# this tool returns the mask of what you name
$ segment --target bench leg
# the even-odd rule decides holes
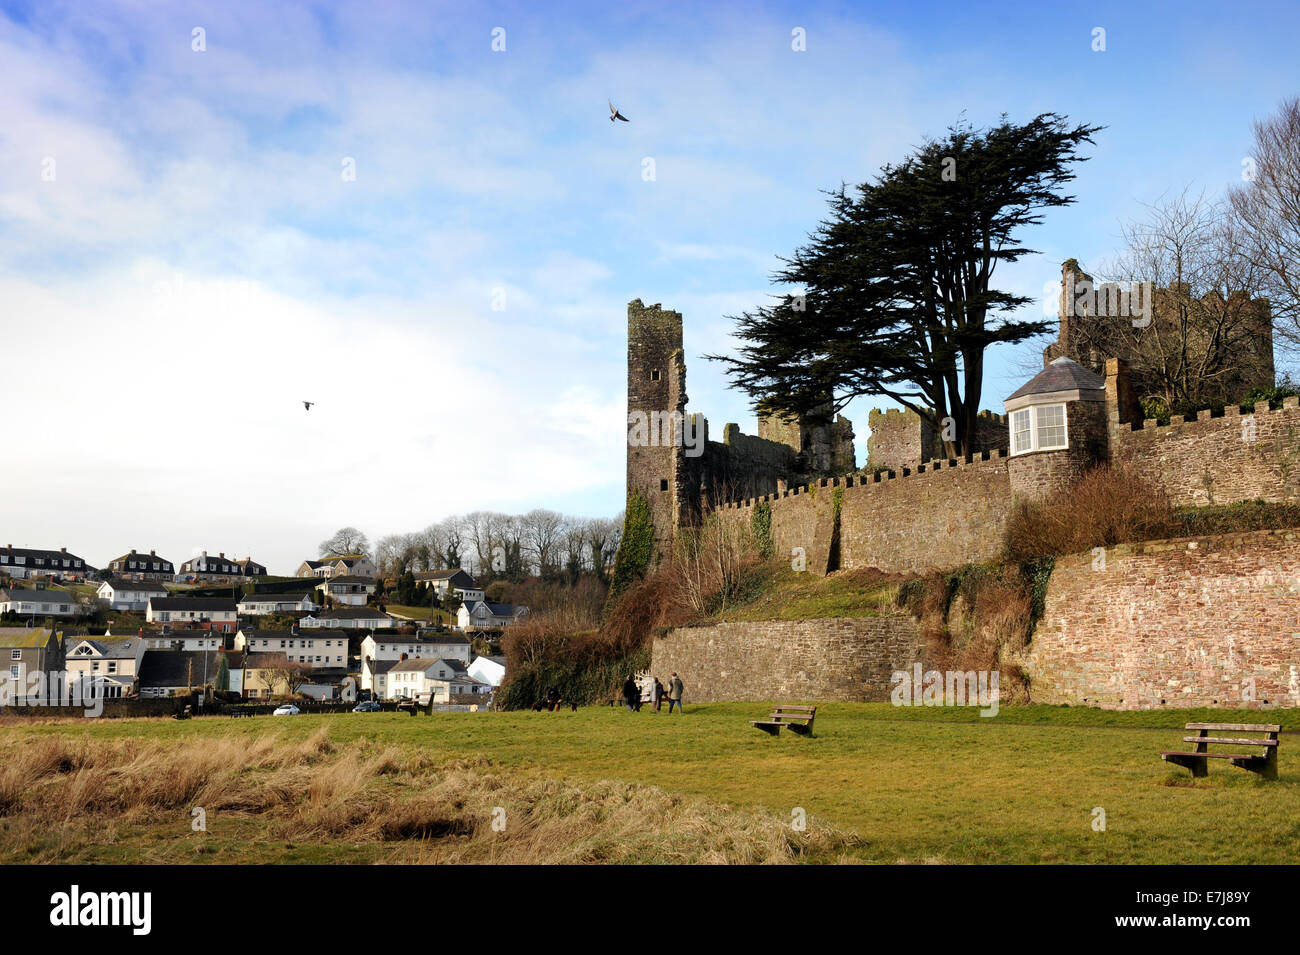
[[[771,735],[778,736],[781,728],[780,726],[765,726],[762,725],[755,727]]]
[[[805,726],[805,725],[790,723],[789,727],[791,731],[803,736],[812,736],[812,727],[809,725]]]
[[[1259,760],[1244,761],[1236,764],[1243,768],[1258,775],[1265,780],[1277,780],[1278,776],[1277,771],[1276,749],[1272,748],[1270,753],[1265,757]]]
[[[1191,771],[1193,777],[1204,777],[1208,776],[1208,760],[1204,758],[1198,758],[1194,756],[1179,756],[1175,757],[1167,757],[1167,761],[1186,768]]]

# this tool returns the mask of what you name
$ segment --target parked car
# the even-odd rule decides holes
[[[378,712],[382,709],[380,705],[377,701],[370,700],[364,701],[356,705],[353,709],[353,713],[359,713]]]
[[[298,707],[292,704],[285,704],[276,708],[273,712],[273,716],[284,716],[299,715],[300,711]]]

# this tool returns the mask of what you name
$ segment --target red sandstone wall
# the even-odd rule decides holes
[[[1300,705],[1300,532],[1266,531],[1246,534],[1123,545],[1106,549],[1104,570],[1091,552],[1058,560],[1048,587],[1045,612],[1032,641],[1027,670],[1034,702],[1084,704],[1123,709],[1162,707]],[[1254,680],[1255,703],[1243,698],[1243,680]]]

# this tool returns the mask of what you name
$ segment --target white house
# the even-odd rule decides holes
[[[335,605],[364,607],[376,589],[376,579],[347,574],[327,578],[317,585],[316,590],[324,597],[331,597]]]
[[[458,613],[457,621],[461,631],[502,628],[520,620],[529,613],[527,607],[505,604],[490,603],[482,600],[462,605]]]
[[[133,695],[146,647],[145,641],[138,637],[117,638],[83,638],[69,640],[65,655],[65,668],[69,684],[84,678],[93,679],[103,698],[110,699]]]
[[[359,629],[382,629],[395,627],[396,621],[384,612],[369,608],[355,608],[347,607],[320,611],[310,614],[299,621],[299,627],[304,628]]]
[[[306,631],[274,631],[243,628],[235,636],[235,650],[253,653],[270,653],[283,654],[291,661],[312,668],[346,668],[348,661],[348,637],[341,631],[314,632]]]
[[[467,664],[471,656],[469,641],[460,634],[439,633],[420,637],[369,634],[361,641],[361,689],[374,691],[377,695],[386,696],[388,691],[388,675],[394,665],[409,658],[442,659]]]
[[[493,688],[499,687],[503,681],[506,672],[505,663],[505,657],[477,656],[470,663],[467,671],[469,676]]]
[[[108,602],[112,610],[134,611],[147,609],[150,598],[167,596],[168,592],[162,584],[152,581],[133,581],[122,579],[115,579],[103,582],[97,590],[97,596]]]
[[[125,629],[115,638],[118,639],[133,635],[139,636],[144,642],[147,650],[211,651],[222,649],[226,641],[226,637],[221,631],[202,628],[173,629],[170,625],[164,625],[160,628],[146,630],[140,627],[133,633]],[[111,628],[105,632],[105,639],[114,639]]]
[[[0,613],[10,613],[18,615],[65,617],[77,616],[80,608],[74,595],[67,591],[61,590],[25,589],[16,588],[6,591],[0,591]]]
[[[238,614],[244,616],[256,616],[302,612],[313,612],[320,609],[320,605],[312,600],[310,594],[300,593],[288,594],[257,594],[245,595],[237,605]]]
[[[469,676],[466,665],[459,660],[416,658],[398,662],[388,672],[386,699],[417,698],[437,703],[447,703],[451,695],[471,694],[486,695],[491,692],[491,687]]]
[[[151,623],[170,623],[207,622],[215,629],[227,633],[235,632],[237,622],[237,604],[234,598],[155,597],[150,597],[146,612],[146,620]]]
[[[243,566],[234,559],[227,559],[222,552],[216,557],[210,557],[206,551],[202,551],[200,555],[182,563],[176,575],[181,579],[212,580],[243,576]]]

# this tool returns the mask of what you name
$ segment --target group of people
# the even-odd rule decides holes
[[[681,713],[684,685],[677,673],[673,672],[667,687],[656,677],[652,678],[651,705],[655,711],[660,711],[666,693],[670,714],[675,706]],[[623,696],[626,706],[630,711],[639,712],[643,703],[641,690],[633,675],[629,674],[623,686]]]

